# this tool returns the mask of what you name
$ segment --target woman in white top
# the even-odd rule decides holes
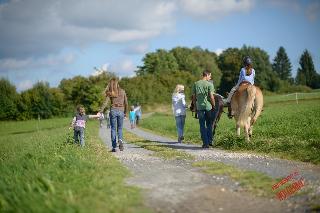
[[[187,106],[186,104],[184,90],[184,86],[179,84],[178,84],[175,89],[172,96],[172,105],[173,113],[175,117],[177,130],[178,132],[178,143],[182,143],[182,142],[184,139],[184,129],[186,114],[186,110]]]

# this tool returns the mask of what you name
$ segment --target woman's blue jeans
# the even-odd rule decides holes
[[[123,141],[123,134],[122,130],[123,128],[124,112],[120,110],[115,109],[111,109],[110,112],[110,119],[111,131],[111,135],[112,147],[115,148],[117,147],[117,140],[116,136],[118,136],[118,141]]]
[[[184,136],[184,128],[186,115],[178,115],[180,116],[175,116],[177,130],[178,132],[178,137],[181,138],[179,137]]]

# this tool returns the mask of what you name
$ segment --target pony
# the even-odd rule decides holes
[[[231,106],[234,116],[236,123],[236,131],[238,136],[240,136],[240,127],[244,127],[246,141],[250,141],[250,137],[252,136],[253,126],[262,111],[263,105],[263,95],[259,87],[252,85],[248,82],[243,81],[240,85],[238,89],[234,94],[231,100]]]

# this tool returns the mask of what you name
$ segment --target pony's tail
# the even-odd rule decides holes
[[[239,120],[240,125],[243,126],[248,122],[249,117],[251,117],[252,111],[252,110],[254,103],[256,93],[256,89],[254,85],[249,85],[246,90],[247,92],[247,100],[245,105],[242,109],[242,112],[240,113]]]
[[[253,125],[261,113],[262,112],[263,104],[263,96],[261,91],[258,87],[256,91],[255,104],[255,113],[251,121],[251,125]]]

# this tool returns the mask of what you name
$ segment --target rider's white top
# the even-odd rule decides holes
[[[242,68],[240,72],[239,78],[238,82],[236,86],[239,86],[241,82],[246,81],[250,82],[253,86],[254,84],[255,71],[252,67],[252,71],[251,75],[247,76],[246,73],[246,72],[245,68]]]

